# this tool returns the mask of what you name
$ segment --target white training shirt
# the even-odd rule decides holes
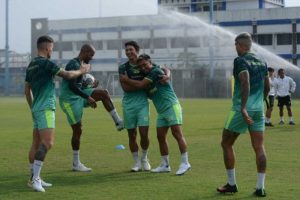
[[[269,94],[267,95],[271,96],[275,96],[276,92],[275,91],[275,85],[274,85],[276,80],[275,79],[277,78],[273,77],[269,77],[270,89]]]
[[[287,76],[283,76],[285,77],[283,78],[278,77],[274,82],[275,90],[277,96],[282,97],[287,96],[294,92],[296,88],[296,84],[292,78]]]

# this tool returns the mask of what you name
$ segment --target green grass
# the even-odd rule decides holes
[[[213,199],[256,199],[251,195],[256,183],[256,174],[255,157],[250,142],[249,134],[242,135],[238,140],[235,146],[237,160],[236,167],[239,192],[234,195],[217,195],[215,188],[226,182],[226,177],[220,144],[221,134],[224,121],[230,108],[231,100],[202,99],[198,100],[181,100],[184,114],[184,121],[183,130],[188,143],[189,158],[192,168],[186,175],[178,177],[174,174],[180,162],[179,150],[172,136],[168,134],[172,172],[164,174],[154,174],[146,172],[130,173],[129,170],[133,163],[128,147],[127,132],[116,132],[110,116],[99,103],[97,110],[86,109],[83,121],[83,135],[81,145],[81,161],[93,169],[92,173],[76,173],[71,171],[72,153],[70,143],[71,131],[66,119],[60,108],[57,109],[56,118],[56,127],[55,144],[53,148],[48,154],[43,168],[42,175],[44,179],[54,184],[52,188],[47,189],[46,193],[37,193],[26,187],[26,183],[29,176],[27,155],[31,142],[31,135],[32,129],[30,113],[24,98],[0,98],[0,121],[1,125],[0,142],[0,200],[14,199],[26,200],[41,199],[61,199],[65,200],[84,199],[110,199],[121,200],[126,199],[130,200],[141,199],[162,200],[173,199],[184,200]],[[293,126],[285,125],[281,127],[277,125],[273,128],[267,128],[265,136],[265,143],[268,159],[268,167],[266,179],[267,199],[299,199],[300,171],[299,143],[300,139],[300,101],[293,100],[294,119],[297,125]],[[149,132],[151,141],[149,157],[153,168],[159,164],[160,158],[155,130],[155,110],[151,106],[151,127]],[[273,123],[278,123],[278,109],[275,107],[273,114]],[[127,148],[124,150],[115,150],[117,144],[122,144]],[[121,113],[120,100],[113,100]]]

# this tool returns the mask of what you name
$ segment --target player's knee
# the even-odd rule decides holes
[[[226,149],[232,147],[230,146],[232,145],[227,142],[223,140],[222,140],[220,144],[223,149]]]
[[[254,150],[257,155],[263,155],[264,153],[264,149],[263,145],[257,144],[253,144],[252,146]]]
[[[108,90],[106,89],[103,90],[104,94],[108,96],[109,94]]]

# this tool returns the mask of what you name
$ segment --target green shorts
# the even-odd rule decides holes
[[[37,111],[32,113],[33,123],[33,128],[38,130],[50,128],[55,128],[55,110],[47,109],[48,110]]]
[[[237,111],[230,111],[226,121],[225,120],[225,124],[224,128],[230,131],[237,133],[245,133],[247,129],[252,132],[252,131],[259,132],[263,132],[265,129],[264,119],[264,115],[263,111],[248,111],[249,116],[253,119],[253,123],[252,125],[248,125],[245,121],[243,117],[241,112]]]
[[[150,114],[149,109],[149,105],[148,103],[146,104],[140,105],[136,107],[132,108],[125,108],[123,105],[123,107],[124,127],[127,129],[134,129],[138,127],[145,126],[149,126],[149,122]]]
[[[163,112],[158,114],[157,119],[156,127],[158,128],[161,127],[169,127],[173,125],[181,125],[182,123],[182,109],[179,103],[178,103],[168,108],[168,109]]]
[[[70,125],[72,125],[76,124],[81,121],[83,115],[83,111],[84,107],[88,107],[88,100],[78,96],[75,98],[64,99],[60,98],[59,101],[60,106],[63,111],[67,116],[68,121]],[[94,89],[95,88],[87,88],[89,89],[84,89],[84,92],[90,96],[93,93]]]

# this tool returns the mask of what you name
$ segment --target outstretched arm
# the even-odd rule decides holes
[[[90,70],[90,64],[86,64],[83,62],[81,62],[81,65],[79,70],[73,70],[69,71],[63,70],[63,69],[58,72],[57,75],[63,78],[68,79],[73,79],[78,77],[83,74],[88,73]]]

